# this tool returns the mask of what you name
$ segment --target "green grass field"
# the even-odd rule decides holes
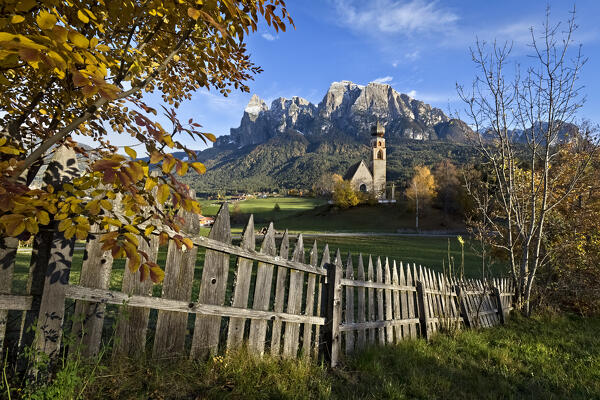
[[[353,254],[353,266],[357,266],[359,252],[364,255],[365,269],[368,255],[378,256],[399,262],[421,265],[443,272],[443,262],[447,269],[447,246],[450,239],[450,255],[453,259],[456,266],[460,266],[461,253],[459,244],[456,238],[432,237],[378,236],[371,237],[306,237],[305,242],[305,252],[307,261],[314,240],[317,240],[319,251],[321,258],[325,243],[329,245],[331,256],[335,257],[335,252],[339,248],[345,264],[348,252]],[[24,294],[27,280],[31,253],[18,252],[13,283],[13,293]],[[480,260],[471,248],[468,241],[465,247],[465,276],[476,278],[481,277]],[[110,290],[120,290],[125,266],[124,259],[114,261],[110,284]],[[80,275],[83,256],[83,250],[76,250],[74,254],[70,279],[70,284],[78,284]],[[193,299],[197,296],[204,260],[204,250],[200,249],[197,257],[193,293]],[[164,246],[158,253],[158,264],[164,268],[167,250]],[[503,276],[507,273],[498,265],[493,265],[491,271],[494,276]],[[232,281],[235,271],[235,257],[230,258],[230,275]],[[162,285],[155,285],[153,291],[154,296],[160,296]],[[292,237],[290,243],[293,250],[296,238]],[[257,241],[257,250],[260,245],[261,237]],[[232,285],[230,283],[228,297]],[[240,242],[238,238],[234,243]]]
[[[255,221],[262,224],[287,218],[293,215],[311,210],[319,206],[326,204],[326,200],[318,198],[302,197],[271,197],[262,199],[260,198],[244,200],[236,203],[229,202],[230,213],[234,213],[236,208],[235,204],[239,204],[239,210],[245,214],[254,214]],[[221,205],[218,201],[200,200],[201,207],[203,215],[210,216],[216,215]],[[280,211],[274,210],[276,204],[279,205]]]
[[[322,232],[379,232],[392,233],[401,230],[415,230],[415,214],[406,203],[400,203],[393,205],[379,205],[373,206],[363,205],[345,210],[337,209],[328,205],[326,201],[322,199],[306,197],[281,197],[279,198],[251,199],[229,204],[231,215],[235,214],[236,204],[241,215],[233,220],[234,231],[238,232],[248,218],[250,214],[254,214],[256,225],[261,228],[273,221],[277,230],[287,229],[293,232],[315,233]],[[452,219],[446,222],[441,211],[431,207],[420,217],[420,227],[422,231],[439,231],[444,230],[459,231],[464,230],[464,225],[459,221]],[[214,216],[219,211],[220,203],[212,201],[201,201],[203,215]],[[275,204],[279,205],[280,211],[274,211]]]
[[[397,345],[371,348],[343,361],[339,368],[332,370],[316,363],[268,357],[253,357],[243,353],[235,353],[201,362],[186,360],[121,360],[117,363],[106,360],[96,367],[82,365],[70,370],[69,364],[53,384],[39,389],[36,398],[72,399],[81,390],[82,398],[91,399],[119,398],[136,399],[305,399],[572,399],[600,399],[600,320],[570,316],[547,316],[528,319],[513,317],[507,325],[489,329],[458,332],[451,336],[439,333],[429,343],[422,340],[405,341]],[[5,381],[0,387],[6,395]],[[15,397],[16,387],[12,385]]]

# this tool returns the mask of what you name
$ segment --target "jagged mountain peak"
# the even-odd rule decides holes
[[[259,116],[258,115],[261,111],[265,111],[269,110],[267,105],[257,94],[253,94],[251,98],[244,111],[248,114],[255,116]]]
[[[299,132],[308,137],[321,138],[329,136],[338,138],[342,136],[362,141],[368,138],[370,125],[379,120],[386,128],[386,136],[393,138],[400,138],[422,140],[433,140],[439,138],[438,131],[444,130],[443,140],[460,141],[462,136],[455,130],[448,134],[448,124],[450,120],[442,111],[407,95],[399,93],[388,83],[371,82],[366,85],[360,85],[347,80],[343,80],[331,83],[321,102],[316,105],[301,97],[295,96],[290,99],[281,97],[274,100],[269,107],[256,95],[252,95],[238,128],[232,128],[229,136],[220,137],[216,145],[228,145],[235,144],[239,147],[262,143],[289,130]]]

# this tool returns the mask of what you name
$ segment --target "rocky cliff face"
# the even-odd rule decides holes
[[[255,144],[263,143],[279,134],[292,131],[302,134],[309,138],[318,138],[330,136],[343,136],[362,141],[368,138],[370,126],[379,120],[386,128],[386,137],[422,140],[432,140],[439,139],[453,141],[462,141],[464,137],[462,130],[469,127],[463,124],[454,124],[441,110],[396,91],[389,84],[371,83],[365,86],[358,85],[348,81],[333,82],[322,100],[317,106],[300,97],[289,99],[279,98],[273,101],[270,107],[256,95],[252,97],[246,108],[239,127],[231,129],[230,135],[219,137],[216,146],[234,145],[238,147]]]

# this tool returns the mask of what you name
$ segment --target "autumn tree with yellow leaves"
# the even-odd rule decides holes
[[[434,177],[428,167],[422,166],[417,166],[415,169],[415,173],[406,191],[407,198],[414,202],[415,208],[415,226],[417,231],[419,231],[419,214],[422,210],[436,195],[436,186]]]
[[[137,251],[138,238],[158,234],[164,243],[170,236],[182,246],[192,246],[191,241],[179,233],[181,222],[176,215],[178,208],[199,213],[199,206],[178,178],[193,170],[204,174],[205,168],[181,141],[183,135],[206,142],[216,139],[193,120],[179,121],[175,110],[199,88],[215,89],[226,96],[233,89],[249,91],[246,82],[262,69],[251,62],[245,46],[245,38],[256,30],[261,19],[278,32],[293,23],[282,0],[157,0],[137,1],[4,0],[0,6],[0,117],[2,132],[0,140],[0,234],[7,240],[35,235],[41,226],[56,225],[66,238],[86,239],[91,226],[100,226],[105,250],[110,250],[115,257],[127,257],[133,273],[141,267],[141,279],[150,276],[155,282],[162,279],[162,270]],[[33,179],[59,145],[70,147],[87,162],[82,175],[66,184],[31,189]],[[161,109],[171,126],[163,126],[156,121],[157,111],[144,103],[144,94],[157,92],[168,106]],[[109,133],[130,136],[133,144],[125,149],[126,157],[111,143]],[[88,150],[73,139],[75,135],[91,138],[97,147]],[[187,152],[190,161],[177,160],[169,153],[176,150]],[[119,216],[112,208],[112,202],[118,195],[121,200]]]

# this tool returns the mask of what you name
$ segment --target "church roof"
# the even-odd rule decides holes
[[[349,168],[346,173],[343,177],[344,180],[352,180],[352,179],[357,171],[361,164],[365,164],[365,166],[369,172],[371,172],[364,161],[365,160],[361,160]]]

